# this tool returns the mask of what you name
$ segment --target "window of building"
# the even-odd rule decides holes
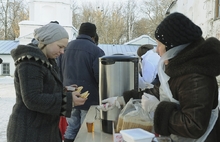
[[[220,18],[220,2],[219,4],[220,0],[216,0],[215,9],[215,18]]]
[[[8,63],[3,63],[2,66],[2,75],[10,75],[10,64]]]

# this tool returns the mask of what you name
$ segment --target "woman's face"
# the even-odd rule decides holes
[[[157,43],[157,46],[156,51],[160,57],[166,52],[166,48],[164,44],[157,40],[156,39]]]
[[[64,52],[64,50],[68,43],[68,39],[66,38],[64,39],[62,39],[49,44],[44,48],[45,52],[44,53],[46,54],[47,58],[55,59],[56,58],[60,56],[60,54],[63,54]]]

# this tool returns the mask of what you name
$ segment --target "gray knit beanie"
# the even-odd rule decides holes
[[[61,25],[54,23],[51,23],[47,24],[41,27],[34,30],[34,35],[35,39],[36,39],[40,42],[46,45],[62,39],[66,38],[68,39],[69,37],[67,32]]]

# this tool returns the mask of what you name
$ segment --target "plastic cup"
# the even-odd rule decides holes
[[[90,132],[94,132],[94,122],[86,122],[87,127],[87,131]]]

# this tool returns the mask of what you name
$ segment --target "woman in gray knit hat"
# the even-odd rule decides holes
[[[67,46],[69,37],[68,34],[64,28],[58,24],[54,23],[50,23],[39,28],[34,30],[34,37],[38,42],[38,46],[32,44],[24,45],[20,45],[15,49],[10,52],[15,62],[16,68],[14,76],[14,84],[16,92],[16,102],[13,108],[12,113],[10,117],[7,129],[7,142],[60,142],[62,141],[58,126],[59,122],[60,116],[65,116],[69,117],[71,113],[72,107],[85,104],[86,99],[80,98],[80,94],[76,92],[66,92],[66,90],[59,78],[57,67],[55,60],[59,55],[64,53],[64,48]]]
[[[216,76],[220,75],[220,41],[213,37],[209,38],[205,40],[202,36],[202,30],[187,17],[180,13],[173,13],[168,16],[160,23],[155,31],[155,37],[157,40],[157,52],[161,57],[158,68],[158,72],[160,83],[159,85],[155,85],[153,89],[146,89],[142,92],[138,92],[134,90],[124,92],[122,101],[128,102],[130,98],[138,99],[142,98],[141,102],[144,110],[151,115],[154,122],[154,127],[155,133],[164,136],[170,136],[174,142],[220,142],[220,122],[218,100],[218,85],[216,80]],[[110,106],[113,106],[117,100],[122,100],[117,98]],[[110,97],[108,102],[113,102],[111,99]]]

